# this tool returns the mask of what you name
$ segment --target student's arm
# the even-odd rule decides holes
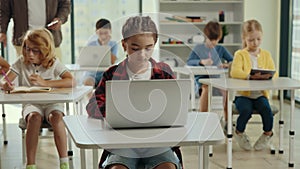
[[[197,53],[198,48],[196,45],[195,48],[190,52],[189,57],[187,61],[187,65],[192,66],[199,66],[200,64],[201,59],[200,58],[199,54],[197,54],[198,52]]]
[[[10,91],[14,89],[14,84],[12,83],[17,76],[18,75],[14,72],[10,70],[6,73],[6,77],[4,76],[1,78],[0,83],[0,87],[5,91]]]
[[[235,53],[234,58],[232,62],[230,74],[232,78],[243,79],[248,79],[251,69],[251,63],[250,59],[246,59],[246,57],[244,57],[245,54],[246,53],[240,50]]]
[[[51,87],[64,88],[72,87],[76,85],[76,83],[74,79],[72,74],[68,71],[65,71],[61,76],[60,75],[61,79],[55,80],[47,80],[43,79],[40,75],[36,74],[32,74],[29,78],[32,83],[39,86]]]
[[[223,58],[229,63],[233,61],[233,57],[231,53],[224,47],[222,45],[223,51]]]
[[[111,64],[115,64],[115,63],[117,59],[118,46],[116,42],[114,41],[109,42],[112,44],[108,44],[111,46]]]
[[[225,47],[221,46],[218,45],[219,49],[218,48],[218,53],[220,57],[221,60],[223,60],[223,59],[227,61],[227,63],[222,63],[221,67],[223,68],[227,68],[229,67],[229,63],[233,61],[233,57],[232,55]]]
[[[111,54],[111,64],[114,64],[116,62],[117,58],[115,55]]]
[[[105,84],[107,80],[108,78],[109,80],[109,76],[107,72],[105,72],[104,71],[103,76],[100,82],[100,85],[97,86],[94,93],[93,94],[88,103],[86,107],[86,110],[89,116],[90,117],[98,119],[101,119],[105,117],[105,100],[106,102],[105,93]]]

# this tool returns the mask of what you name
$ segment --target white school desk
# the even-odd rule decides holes
[[[289,167],[294,167],[294,141],[295,135],[294,118],[295,96],[295,90],[300,88],[300,81],[294,80],[290,78],[286,77],[280,77],[270,80],[243,80],[230,78],[210,79],[200,79],[201,83],[209,85],[210,90],[209,91],[209,101],[210,103],[212,87],[213,87],[229,91],[228,92],[228,123],[227,128],[228,126],[227,132],[228,142],[227,146],[228,164],[228,169],[232,169],[232,105],[234,98],[234,92],[239,91],[248,91],[271,90],[280,90],[280,118],[279,122],[280,126],[279,131],[280,129],[279,144],[279,153],[283,153],[282,143],[283,141],[283,92],[285,90],[290,90],[291,94],[290,113],[290,120],[289,143]],[[209,102],[209,111],[211,106]]]
[[[115,130],[106,128],[104,124],[103,120],[93,119],[86,116],[65,116],[64,121],[67,129],[77,147],[81,148],[81,168],[86,168],[85,161],[85,155],[83,158],[84,150],[82,149],[110,149],[133,148],[169,147],[176,146],[199,146],[199,169],[208,168],[208,145],[220,144],[224,143],[225,136],[221,127],[218,115],[214,113],[206,113],[192,112],[188,114],[187,126],[182,127],[146,129],[129,129]],[[98,158],[94,153],[93,158],[94,168],[98,168]]]
[[[65,66],[71,71],[75,71],[73,72],[78,71],[104,71],[109,67],[83,67],[78,64],[65,64]]]
[[[193,111],[199,110],[194,106],[196,106],[195,101],[195,87],[194,80],[195,80],[194,76],[196,75],[224,75],[227,73],[227,69],[221,69],[214,66],[212,67],[206,66],[208,67],[200,66],[185,66],[183,67],[173,67],[172,70],[176,73],[176,77],[179,78],[180,78],[181,73],[183,75],[188,75],[191,81],[191,107]],[[220,76],[222,77],[224,76]]]
[[[52,91],[45,93],[23,93],[7,94],[2,91],[0,93],[0,104],[5,105],[3,104],[20,104],[27,103],[31,104],[38,103],[66,103],[66,114],[69,115],[69,102],[73,102],[77,104],[81,99],[90,92],[92,91],[92,87],[90,86],[82,86],[80,87],[70,88],[52,89]],[[5,111],[3,106],[2,112],[3,124],[3,130],[4,144],[7,144],[6,124],[5,115],[6,117]],[[82,107],[80,107],[81,111]],[[78,105],[81,106],[83,105]]]

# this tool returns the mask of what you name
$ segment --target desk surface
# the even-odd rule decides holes
[[[92,91],[92,87],[90,86],[80,86],[82,87],[68,88],[62,88],[60,89],[58,88],[46,93],[22,93],[8,94],[1,92],[0,95],[0,103],[3,104],[12,104],[33,103],[51,103],[66,102],[70,102],[77,101],[81,99],[87,94]]]
[[[195,66],[186,66],[184,67],[176,67],[172,68],[174,72],[181,73],[179,74],[191,75],[189,74],[198,75],[219,75],[227,73],[228,70],[226,69],[222,69],[215,67],[211,67]]]
[[[90,118],[84,115],[76,116],[77,115],[63,117],[67,129],[77,147],[85,149],[93,149],[102,148],[106,149],[121,148],[140,148],[161,147],[165,147],[178,145],[182,146],[185,145],[196,145],[203,144],[201,145],[219,144],[224,143],[225,136],[221,127],[218,115],[214,113],[205,113],[193,112],[188,114],[188,120],[187,125],[183,127],[167,128],[143,129],[126,129],[116,130],[105,128],[104,121]]]
[[[108,69],[108,67],[83,67],[78,64],[66,64],[65,66],[71,71],[104,71]]]
[[[201,83],[210,85],[217,88],[232,91],[246,91],[267,90],[282,90],[299,89],[300,87],[300,81],[296,80],[286,77],[280,77],[270,80],[245,80],[229,78],[222,78],[216,79],[212,78],[208,79],[201,79],[199,80]]]

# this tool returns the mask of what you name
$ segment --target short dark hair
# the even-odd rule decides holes
[[[111,24],[109,20],[102,18],[103,19],[99,19],[96,23],[96,30],[101,28],[110,29],[111,29]]]
[[[206,35],[209,40],[216,40],[221,38],[222,36],[222,29],[221,25],[217,22],[212,21],[208,22],[205,26],[204,31],[205,36]]]

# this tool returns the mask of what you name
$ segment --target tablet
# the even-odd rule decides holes
[[[275,70],[265,69],[251,69],[250,75],[253,75],[260,72],[262,74],[270,74],[273,76],[269,78],[271,79],[272,78],[276,71]]]

